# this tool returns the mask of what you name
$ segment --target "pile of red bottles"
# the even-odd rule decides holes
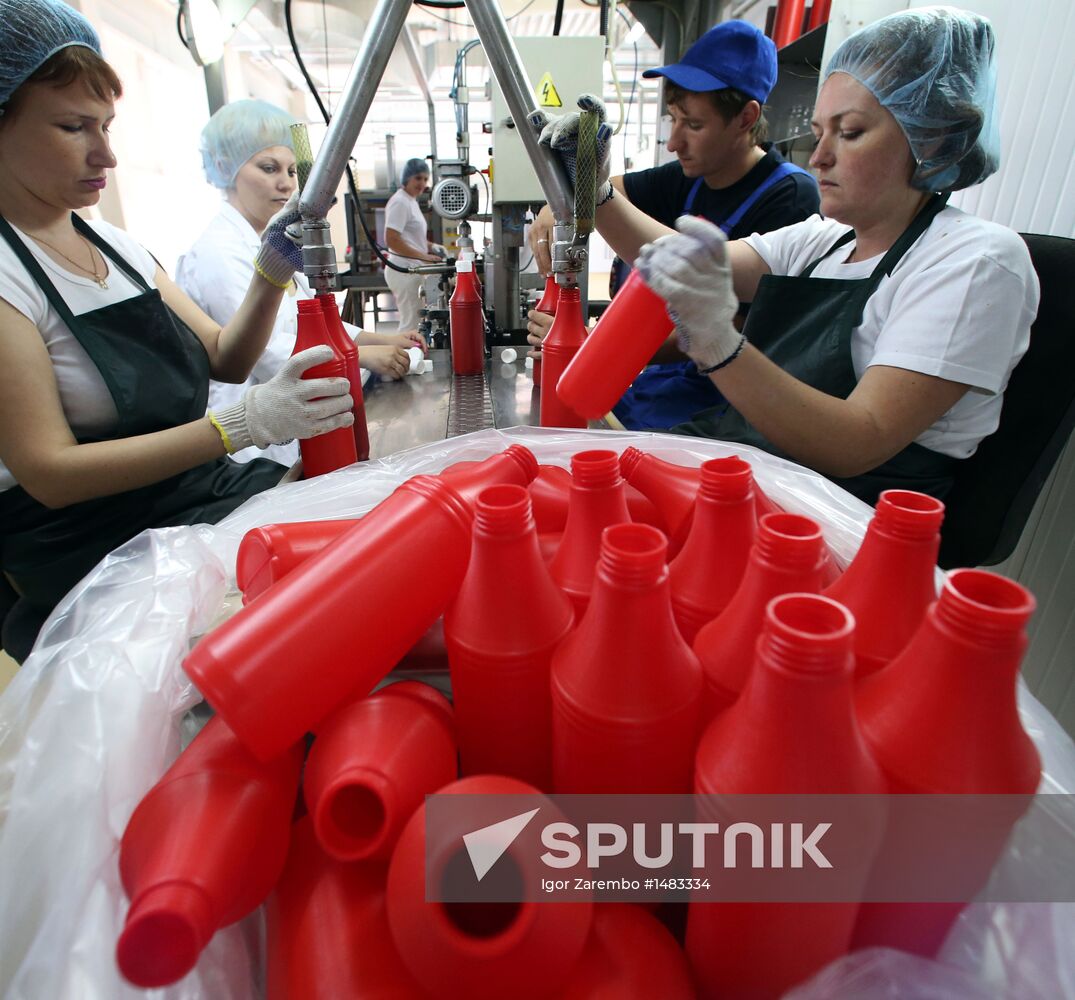
[[[529,902],[508,905],[427,903],[425,865],[441,847],[426,838],[427,794],[775,794],[1034,793],[1041,762],[1016,713],[1015,689],[1034,598],[1018,584],[982,570],[955,570],[937,593],[934,576],[944,504],[909,490],[883,493],[857,554],[841,574],[816,521],[773,503],[739,455],[684,468],[635,449],[578,451],[567,469],[541,465],[527,448],[514,444],[498,455],[410,479],[361,520],[269,525],[249,532],[238,553],[237,577],[246,605],[193,648],[184,667],[217,713],[135,810],[122,837],[118,869],[131,904],[115,957],[129,982],[148,989],[176,982],[190,971],[215,932],[267,903],[269,998],[480,997],[777,997],[854,948],[885,945],[933,955],[961,909],[958,904],[804,903],[690,903],[676,922],[635,904]],[[447,666],[453,699],[413,679],[378,685],[418,648]],[[863,833],[880,865],[894,834],[881,822]]]

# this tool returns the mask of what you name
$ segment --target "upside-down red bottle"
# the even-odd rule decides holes
[[[392,668],[444,611],[461,584],[469,556],[472,514],[469,506],[440,477],[417,475],[397,489],[331,545],[304,562],[250,604],[205,636],[184,660],[185,671],[245,745],[259,758],[267,761],[312,729],[343,701],[367,692]],[[392,622],[385,623],[385,608],[392,608]]]
[[[555,317],[556,313],[559,295],[559,289],[554,276],[551,274],[546,277],[546,282],[541,299],[534,307],[535,311]],[[533,370],[533,385],[540,388],[542,379],[542,358],[540,348],[534,361]]]
[[[119,850],[120,877],[131,904],[116,950],[118,967],[128,981],[142,988],[162,987],[179,980],[193,968],[202,950],[218,928],[234,923],[256,908],[266,898],[284,865],[302,761],[302,746],[294,745],[267,764],[254,759],[219,717],[212,719],[136,807],[124,831]]]
[[[872,854],[882,837],[884,816],[875,811],[886,782],[860,733],[853,706],[852,615],[835,601],[813,594],[786,594],[768,603],[749,681],[738,701],[708,726],[697,748],[694,791],[707,796],[814,795],[868,795],[854,831],[859,848],[844,877],[865,888]],[[781,997],[787,990],[848,951],[857,908],[854,902],[747,902],[691,903],[688,912],[686,947],[702,997]],[[720,814],[727,828],[739,803],[735,799],[699,800],[702,814]]]
[[[621,524],[605,529],[591,600],[584,618],[554,653],[552,669],[554,789],[561,793],[627,793],[684,794],[690,787],[703,681],[699,662],[681,636],[672,613],[664,535],[650,525]]]
[[[313,347],[326,345],[332,348],[335,356],[332,360],[311,368],[304,372],[303,379],[335,377],[348,378],[346,360],[329,332],[322,307],[316,298],[298,301],[297,333],[294,354]],[[303,465],[303,476],[308,479],[354,463],[358,459],[352,427],[343,427],[299,442]]]
[[[593,926],[586,948],[559,1000],[642,1000],[647,997],[665,1000],[695,1000],[696,995],[685,954],[669,931],[643,907],[629,904],[599,904],[594,907]]]
[[[940,528],[944,514],[944,503],[930,496],[908,490],[888,490],[881,493],[872,518],[857,554],[839,579],[823,592],[848,607],[856,619],[855,647],[857,675],[860,679],[880,669],[897,655],[918,628],[928,608],[936,598],[934,575],[940,542]]]
[[[328,331],[334,347],[345,359],[346,373],[350,383],[350,391],[354,403],[353,408],[354,421],[352,428],[358,461],[366,461],[369,457],[370,448],[365,409],[358,347],[344,328],[334,296],[329,293],[318,297],[323,311]]]
[[[535,1000],[558,996],[584,949],[591,928],[593,906],[588,898],[570,902],[534,901],[540,890],[540,862],[517,853],[520,840],[513,841],[486,877],[486,885],[503,865],[511,868],[519,877],[513,891],[522,892],[524,902],[427,902],[427,887],[441,887],[459,868],[470,869],[467,885],[475,882],[463,835],[504,815],[499,800],[530,803],[540,811],[539,823],[547,823],[561,813],[531,785],[496,774],[467,777],[440,790],[439,796],[466,795],[474,807],[456,812],[442,822],[426,823],[430,800],[420,806],[404,829],[391,860],[387,885],[388,918],[394,942],[411,975],[440,1000]]]
[[[602,544],[602,533],[606,527],[631,521],[616,453],[608,450],[592,450],[575,453],[571,459],[572,472],[567,519],[559,546],[550,564],[553,579],[570,598],[574,607],[576,621],[580,621],[590,599],[595,569]]]
[[[687,644],[692,644],[700,629],[719,614],[732,598],[740,583],[754,539],[756,519],[751,466],[740,458],[734,456],[706,461],[701,467],[700,486],[691,528],[683,547],[669,566],[674,614]]]
[[[522,486],[505,485],[486,488],[477,498],[470,565],[456,598],[445,614],[444,629],[448,652],[463,774],[498,773],[523,780],[544,791],[551,788],[551,728],[550,663],[553,652],[573,625],[572,603],[554,582],[541,556],[527,492]]]
[[[791,514],[769,514],[761,518],[739,587],[721,613],[699,631],[692,648],[701,661],[705,676],[703,719],[707,721],[734,702],[744,688],[753,662],[755,642],[765,619],[765,609],[772,598],[790,592],[818,593],[821,586],[824,545],[819,525],[810,518]]]
[[[1035,598],[1021,585],[1000,575],[977,569],[959,569],[949,572],[939,596],[902,652],[880,671],[857,682],[856,706],[863,732],[894,793],[1002,796],[1011,803],[1006,814],[988,824],[974,824],[975,810],[968,805],[968,830],[955,831],[957,842],[940,848],[942,857],[958,858],[964,869],[959,876],[973,884],[971,896],[985,884],[1015,822],[1028,806],[1041,778],[1041,760],[1020,720],[1016,699],[1019,668],[1028,644],[1026,626],[1035,608]],[[855,947],[889,946],[926,956],[936,953],[965,903],[863,903],[854,939]],[[892,825],[877,864],[884,865],[891,850],[898,855],[901,843],[921,841],[921,830],[904,831]]]
[[[674,329],[664,300],[651,291],[635,269],[594,327],[588,342],[564,372],[562,387],[558,390],[562,403],[588,419],[599,419],[609,412]]]
[[[484,354],[485,340],[481,288],[473,269],[473,260],[459,260],[456,264],[456,286],[449,302],[452,370],[455,375],[480,374],[484,368]]]
[[[319,841],[324,851],[341,861],[387,860],[405,823],[424,798],[457,777],[453,714],[451,705],[436,689],[417,681],[402,681],[340,707],[319,726],[304,769],[303,795]]]
[[[542,344],[543,366],[540,401],[540,419],[542,427],[567,427],[586,428],[587,420],[570,409],[558,396],[557,385],[564,370],[584,342],[586,333],[581,311],[581,297],[577,286],[561,287],[554,321]]]
[[[326,855],[318,845],[310,818],[305,816],[294,824],[286,866],[266,905],[267,966],[266,973],[266,1000],[359,1000],[385,996],[397,1000],[428,1000],[429,995],[414,982],[397,952],[388,927],[385,896],[387,866],[376,862],[342,863]]]

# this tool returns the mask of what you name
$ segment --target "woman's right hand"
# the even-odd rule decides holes
[[[253,444],[262,449],[271,444],[282,444],[295,439],[306,439],[352,425],[354,420],[349,380],[338,377],[305,379],[301,376],[311,368],[331,361],[334,356],[331,347],[321,345],[293,355],[275,376],[266,383],[252,386],[238,404],[212,414],[215,422],[224,432],[229,452],[237,452]]]
[[[379,345],[360,347],[359,352],[360,365],[383,378],[390,380],[400,380],[407,374],[410,364],[410,358],[403,346]]]

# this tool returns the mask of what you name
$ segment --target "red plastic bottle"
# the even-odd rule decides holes
[[[389,923],[396,946],[412,975],[438,1000],[532,1000],[558,996],[583,951],[591,926],[593,905],[589,902],[447,903],[426,901],[427,878],[435,882],[456,865],[471,866],[461,836],[472,828],[469,823],[457,830],[438,824],[427,830],[425,804],[421,805],[406,826],[392,858],[387,883]],[[463,779],[441,790],[441,795],[532,796],[533,806],[542,808],[537,821],[547,823],[555,812],[531,785],[501,776],[482,775]],[[533,858],[516,858],[514,844],[498,865],[512,862],[532,890],[539,874]]]
[[[388,927],[385,896],[387,866],[375,863],[347,864],[333,860],[319,848],[310,818],[304,817],[293,826],[286,867],[267,903],[267,956],[266,991],[268,1000],[354,1000],[390,997],[394,1000],[428,1000],[429,995],[413,981],[395,947]]]
[[[572,471],[568,515],[559,547],[550,564],[553,579],[570,598],[574,607],[576,620],[580,621],[589,602],[604,529],[612,525],[630,522],[623,480],[620,475],[616,453],[608,450],[592,450],[575,453],[571,459]]]
[[[669,566],[674,614],[687,644],[692,644],[700,629],[724,609],[739,586],[754,539],[756,519],[751,466],[740,458],[733,456],[706,461],[701,467],[701,482],[691,528],[683,548]]]
[[[131,904],[117,947],[117,963],[126,980],[142,988],[161,987],[177,981],[189,972],[217,929],[238,921],[257,907],[269,893],[284,865],[302,761],[302,747],[295,745],[267,764],[254,760],[220,718],[210,721],[134,810],[121,839],[119,858],[120,877]]]
[[[564,405],[589,419],[599,419],[609,412],[674,329],[664,301],[650,290],[636,270],[632,272],[594,328],[586,344],[564,372],[558,393]]]
[[[559,296],[559,289],[554,276],[550,274],[546,277],[546,281],[542,297],[534,307],[535,311],[542,312],[555,317]],[[533,385],[540,388],[542,379],[542,356],[539,348],[539,356],[534,360],[533,373]]]
[[[341,707],[321,724],[305,765],[303,789],[304,799],[323,850],[340,861],[388,860],[401,830],[425,796],[456,779],[457,771],[452,707],[440,693],[428,685],[414,681],[402,681]]]
[[[345,700],[368,692],[402,657],[443,612],[462,582],[470,552],[471,509],[441,478],[418,475],[402,485],[329,547],[312,557],[201,640],[183,663],[188,675],[242,741],[259,759],[268,760],[298,740]]]
[[[563,372],[586,338],[586,331],[581,312],[581,297],[577,286],[561,287],[557,310],[554,321],[542,344],[543,368],[540,399],[541,427],[567,427],[586,428],[587,420],[576,413],[561,400],[557,391],[557,386]]]
[[[529,487],[535,521],[540,534],[550,534],[563,531],[566,524],[572,479],[569,471],[558,466],[540,465],[538,474]],[[631,521],[650,524],[664,531],[663,517],[653,503],[628,483],[624,489]]]
[[[908,645],[888,666],[856,684],[856,705],[863,732],[894,793],[939,794],[992,794],[1012,796],[1012,824],[1029,804],[1041,778],[1041,758],[1019,719],[1016,696],[1019,668],[1028,643],[1026,626],[1035,608],[1034,596],[1018,583],[984,570],[960,569],[950,572],[940,593]],[[936,953],[964,904],[957,903],[867,903],[862,906],[854,940],[856,948],[883,944],[927,956]],[[968,830],[967,848],[974,847],[974,866],[981,864],[980,884],[984,884],[1011,828]],[[890,844],[898,843],[899,831],[893,830],[878,862],[883,865]]]
[[[344,357],[347,377],[350,383],[350,392],[354,402],[353,409],[354,421],[352,428],[358,461],[365,461],[369,459],[370,448],[365,409],[358,347],[344,328],[334,296],[330,294],[318,296],[323,312],[327,328],[335,350]]]
[[[856,721],[853,703],[852,616],[840,604],[818,595],[788,594],[768,603],[751,676],[741,698],[707,728],[698,746],[694,790],[699,795],[856,794],[882,795],[886,790],[883,775],[871,756]],[[702,997],[776,997],[848,951],[857,908],[856,903],[690,903],[685,944]],[[884,818],[879,814],[862,823],[855,836],[866,844],[881,842]],[[870,871],[866,861],[856,875],[864,888]],[[734,800],[726,800],[725,824],[734,819]]]
[[[348,377],[346,360],[330,335],[321,305],[316,298],[298,301],[297,336],[293,355],[313,347],[324,345],[332,346],[335,356],[333,360],[309,369],[302,375],[304,379],[335,377]],[[318,436],[300,440],[300,452],[302,457],[304,478],[308,479],[354,463],[358,459],[352,427],[344,427]]]
[[[664,535],[649,525],[622,524],[605,529],[590,605],[583,620],[554,653],[552,669],[554,789],[562,793],[686,793],[691,786],[693,759],[698,730],[702,679],[700,664],[680,635],[672,613]]]
[[[628,904],[599,904],[594,907],[593,926],[586,948],[559,1000],[695,1000],[696,995],[685,954],[671,934],[658,920],[640,906]]]
[[[463,774],[495,773],[517,778],[545,791],[551,787],[551,699],[549,685],[551,655],[573,625],[572,604],[553,580],[541,556],[527,492],[522,486],[505,485],[486,488],[477,498],[470,565],[457,597],[445,614],[444,626],[449,658]]]
[[[480,374],[484,369],[485,328],[480,284],[473,270],[473,260],[459,260],[456,264],[456,286],[449,302],[452,369],[455,375]]]
[[[791,514],[769,514],[761,519],[740,585],[722,612],[698,632],[693,648],[703,666],[706,684],[703,717],[706,721],[734,702],[745,686],[753,660],[755,643],[765,618],[765,609],[772,598],[790,592],[817,593],[821,588],[824,547],[820,527],[813,519]]]
[[[539,471],[537,460],[529,448],[519,444],[512,444],[501,452],[475,463],[458,463],[443,470],[440,475],[467,503],[473,503],[476,498],[486,487],[502,483],[510,483],[525,487],[535,479]]]
[[[881,493],[873,516],[857,554],[840,578],[825,590],[825,594],[847,606],[856,619],[855,651],[857,676],[861,678],[879,670],[899,653],[920,625],[928,607],[936,598],[934,575],[940,542],[939,532],[945,508],[941,501],[921,493],[903,490],[889,490]]]

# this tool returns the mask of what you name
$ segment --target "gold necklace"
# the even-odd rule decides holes
[[[47,242],[38,236],[31,235],[33,239],[50,249],[81,270],[90,273],[100,288],[107,289],[107,273],[101,274],[97,269],[96,260],[92,246],[87,238],[75,229],[76,234],[86,246],[89,251],[91,263],[91,267],[87,268],[71,258],[58,248]]]

